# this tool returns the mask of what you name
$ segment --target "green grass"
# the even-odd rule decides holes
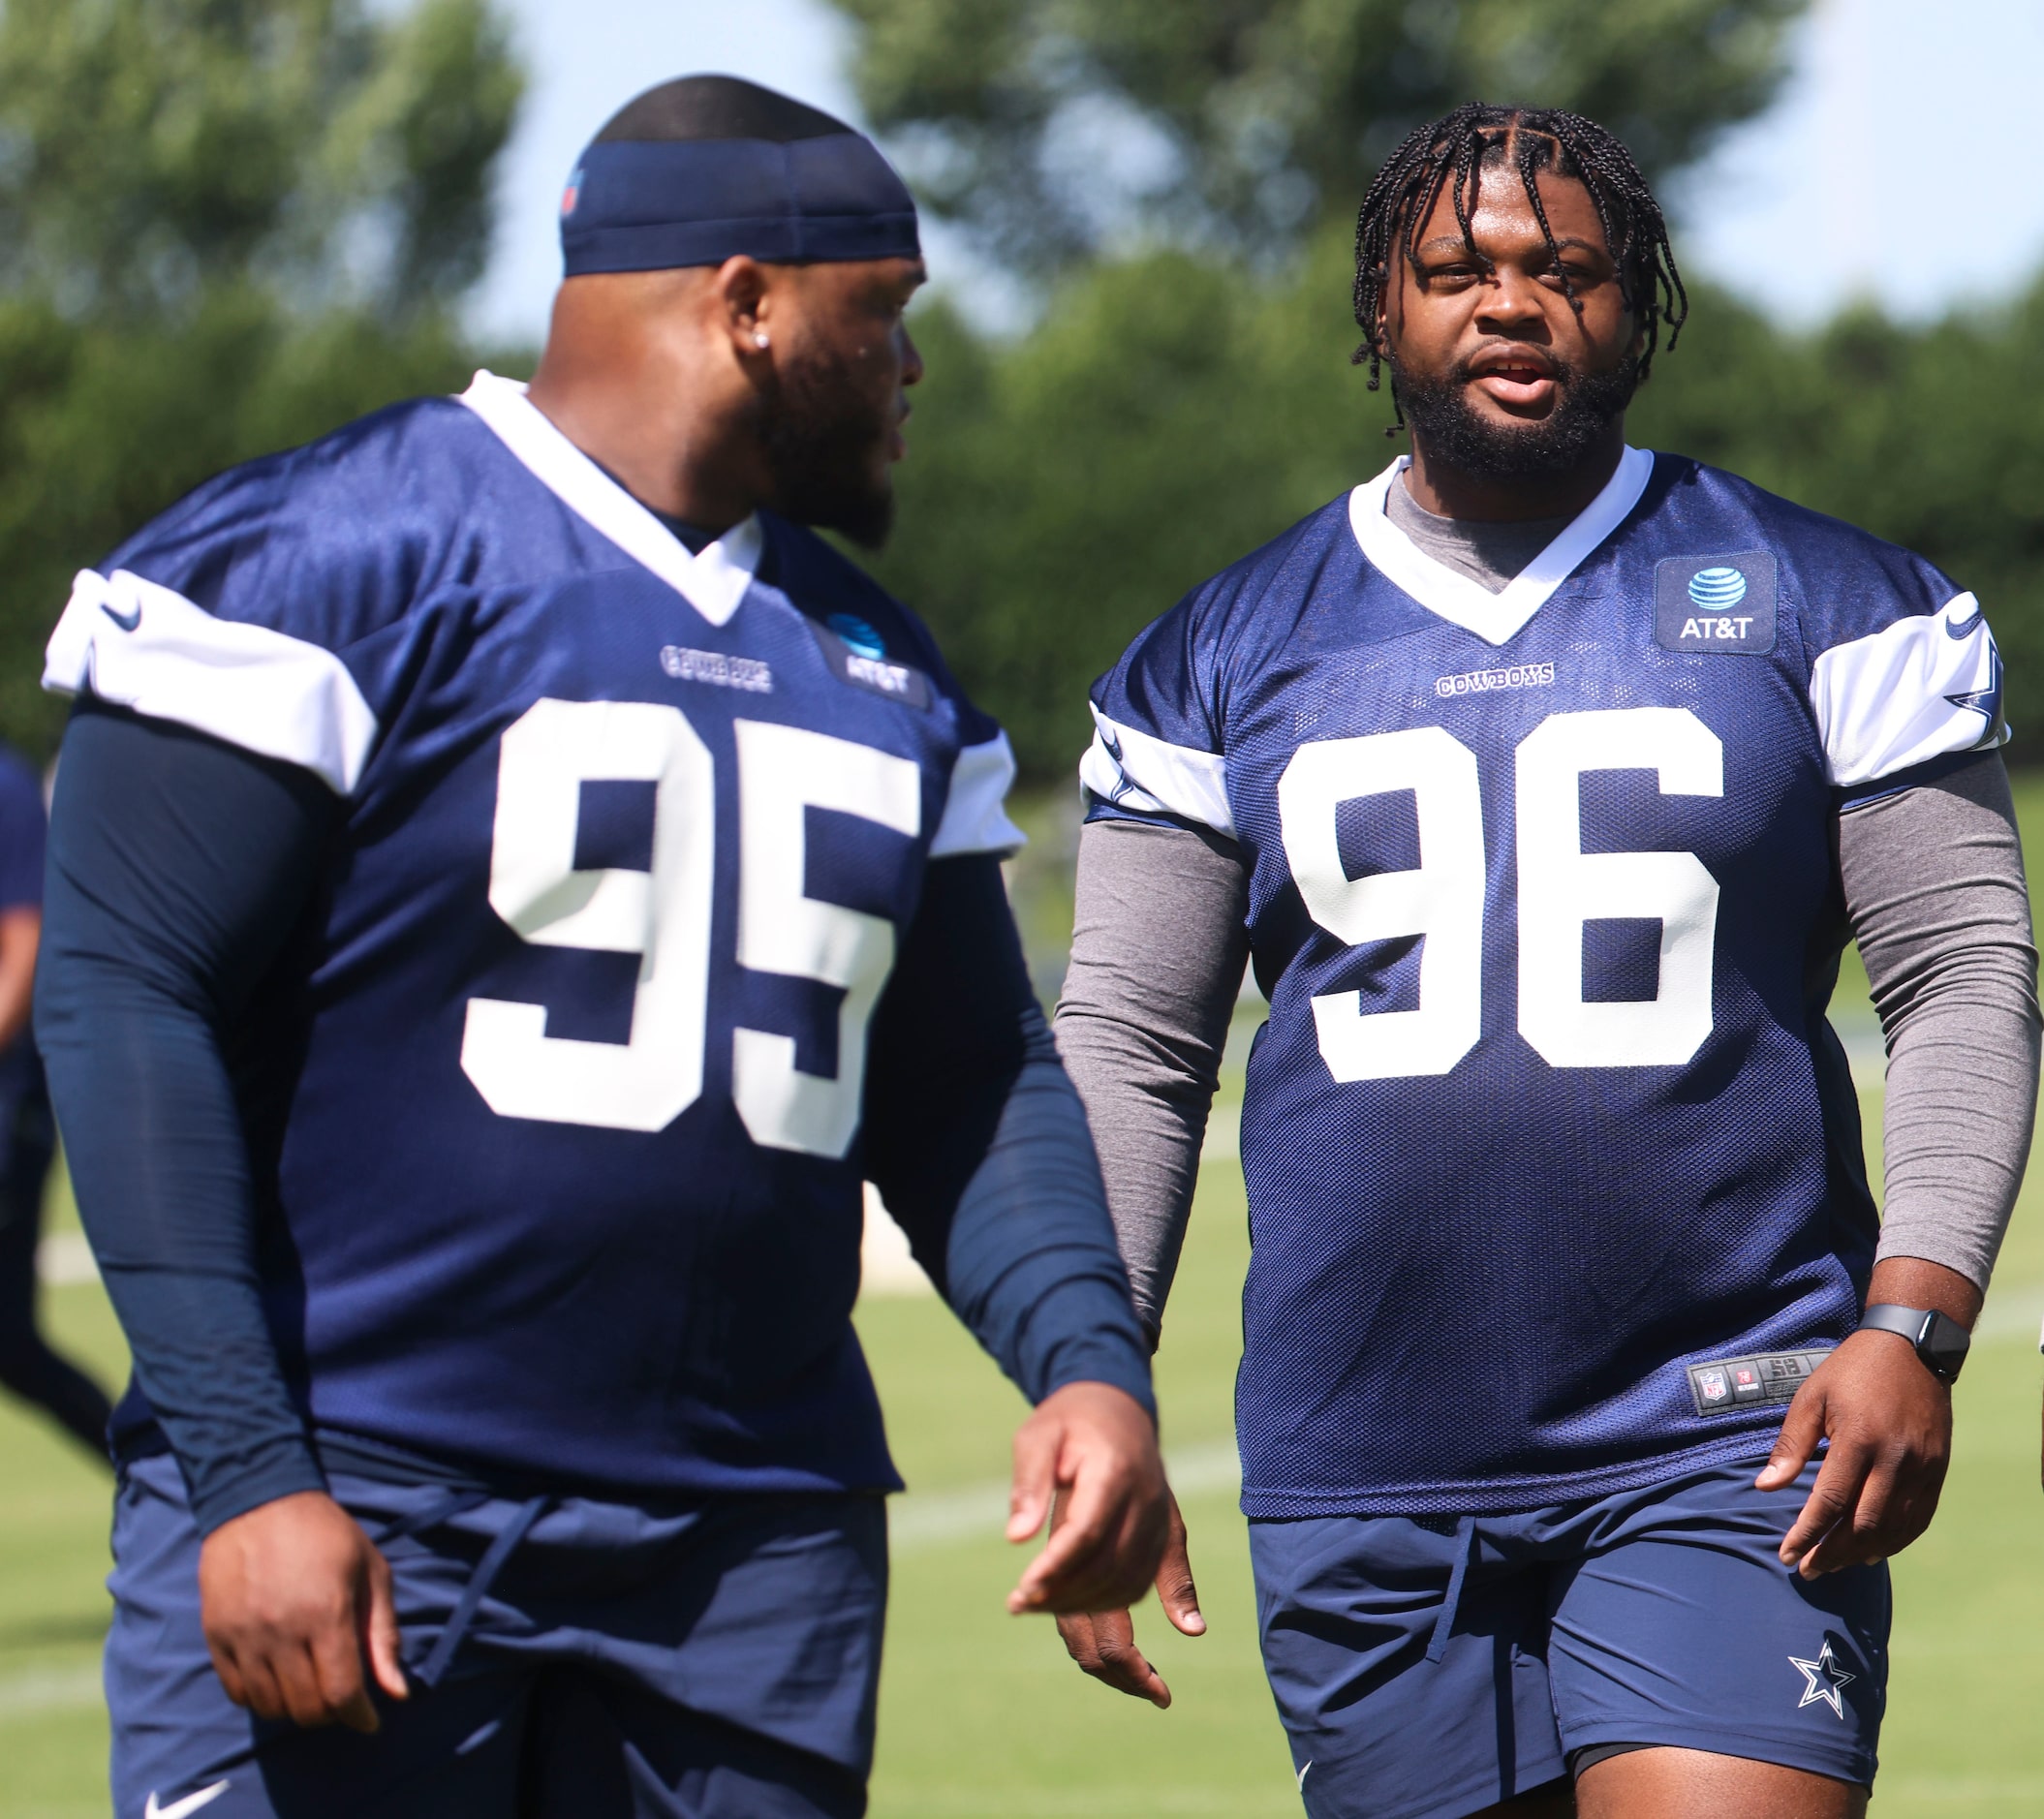
[[[873,1809],[877,1819],[1079,1819],[1091,1815],[1279,1815],[1298,1812],[1287,1757],[1257,1663],[1244,1526],[1214,1464],[1231,1438],[1230,1398],[1247,1235],[1239,1170],[1217,1162],[1206,1167],[1159,1368],[1167,1447],[1192,1464],[1199,1488],[1184,1499],[1210,1633],[1194,1642],[1171,1634],[1151,1607],[1138,1615],[1143,1641],[1178,1694],[1174,1710],[1161,1713],[1085,1680],[1067,1660],[1049,1622],[1007,1618],[1001,1602],[1024,1557],[999,1540],[998,1487],[1021,1403],[935,1301],[870,1301],[858,1315],[912,1495],[895,1506],[896,1558]],[[1895,1564],[1897,1606],[1893,1682],[1875,1812],[1883,1819],[2017,1819],[2044,1808],[2044,1548],[2039,1520],[2037,1314],[2044,1312],[2044,1184],[2025,1190],[1974,1357],[1958,1391],[1958,1454],[1936,1526]],[[107,1480],[61,1438],[13,1406],[0,1405],[0,1819],[76,1819],[104,1814],[105,1723],[92,1685],[105,1618]],[[121,1371],[122,1343],[98,1290],[80,1286],[46,1295],[49,1330],[113,1380]],[[1033,937],[1053,927],[1068,899],[1054,862],[1016,880]],[[1841,1019],[1871,1019],[1856,963],[1841,981]],[[2026,820],[2044,830],[2044,785],[2024,790]],[[1865,1105],[1877,1181],[1878,1094]],[[1030,818],[1055,842],[1059,817],[1047,806]]]

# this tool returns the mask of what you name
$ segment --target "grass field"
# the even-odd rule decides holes
[[[1207,1165],[1159,1369],[1166,1439],[1187,1514],[1210,1633],[1196,1642],[1175,1637],[1148,1611],[1143,1637],[1179,1697],[1166,1713],[1106,1692],[1070,1668],[1048,1622],[1007,1619],[1001,1600],[1022,1558],[1000,1541],[1007,1437],[1022,1405],[937,1302],[923,1297],[867,1301],[859,1317],[911,1494],[894,1504],[895,1575],[873,1812],[881,1819],[1072,1819],[1099,1816],[1296,1814],[1289,1765],[1256,1661],[1244,1525],[1234,1510],[1230,1398],[1247,1241],[1240,1171],[1223,1153]],[[2039,1503],[2037,1320],[2044,1312],[2044,1185],[2026,1190],[1971,1364],[1958,1391],[1958,1457],[1935,1530],[1898,1562],[1894,1677],[1875,1810],[1884,1819],[2044,1813],[2044,1507]],[[10,1406],[0,1406],[0,1819],[77,1819],[104,1814],[105,1720],[98,1704],[96,1657],[105,1619],[107,1479],[52,1433]],[[56,1287],[46,1296],[49,1328],[113,1380],[122,1365],[121,1341],[97,1287]],[[1047,827],[1050,868],[1018,882],[1032,934],[1058,925],[1057,832]],[[1877,1039],[1862,991],[1847,982],[1838,1014],[1861,1052]],[[2025,796],[2032,851],[2044,851],[2044,788]],[[1870,1133],[1878,1133],[1878,1090],[1865,1095]]]

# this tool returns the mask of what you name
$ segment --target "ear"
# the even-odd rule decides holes
[[[771,347],[774,283],[769,269],[749,256],[739,255],[727,260],[716,272],[712,287],[715,312],[721,328],[728,336],[734,351],[741,360],[755,359]]]

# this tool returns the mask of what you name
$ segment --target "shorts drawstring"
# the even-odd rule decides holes
[[[1426,1652],[1426,1661],[1438,1663],[1443,1656],[1457,1614],[1467,1573],[1475,1546],[1475,1516],[1464,1515],[1459,1519],[1456,1534],[1456,1556],[1444,1600]]]
[[[427,1687],[435,1686],[447,1670],[500,1571],[554,1499],[542,1495],[526,1501],[495,1536],[471,1574],[450,1618],[416,1678]],[[453,1493],[444,1505],[401,1526],[399,1532],[418,1532],[490,1500],[486,1493]]]

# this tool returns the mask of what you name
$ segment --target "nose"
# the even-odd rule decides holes
[[[1478,323],[1504,332],[1521,331],[1532,323],[1545,320],[1544,299],[1537,280],[1509,262],[1501,261],[1496,266],[1490,282],[1483,287],[1477,312]]]
[[[901,346],[901,384],[905,386],[914,385],[922,380],[925,370],[923,359],[915,343],[905,324],[900,330]]]

